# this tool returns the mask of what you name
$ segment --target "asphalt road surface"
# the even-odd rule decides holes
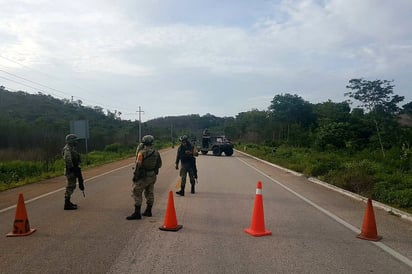
[[[155,203],[152,217],[129,221],[124,218],[133,212],[133,200],[130,195],[133,159],[129,159],[101,167],[84,171],[86,198],[77,188],[71,200],[80,207],[75,211],[63,211],[65,178],[61,177],[0,193],[0,253],[0,273],[217,273],[412,273],[412,222],[376,207],[374,211],[378,233],[383,239],[377,242],[358,239],[366,207],[366,203],[309,181],[304,177],[273,166],[238,152],[231,157],[206,155],[201,155],[197,158],[199,178],[195,194],[190,194],[190,184],[186,186],[186,197],[175,195],[178,171],[174,169],[176,148],[161,151],[163,163],[155,188]],[[256,238],[243,231],[251,226],[258,181],[262,182],[262,191],[265,229],[273,234]],[[5,237],[12,230],[15,217],[15,209],[19,193],[23,193],[30,227],[37,230],[32,235],[21,237]],[[177,222],[184,227],[176,232],[159,230],[165,221],[169,191],[173,191],[173,199]]]

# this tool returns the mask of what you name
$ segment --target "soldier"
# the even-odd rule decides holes
[[[132,196],[135,202],[135,211],[131,215],[126,217],[127,220],[132,220],[141,219],[142,216],[152,217],[152,209],[154,201],[154,185],[156,181],[158,172],[162,165],[162,161],[159,152],[152,147],[154,139],[152,135],[147,135],[142,138],[143,148],[138,152],[136,168],[135,169],[133,179],[134,186],[132,192]],[[145,211],[141,214],[142,196],[143,190],[146,200],[147,207]]]
[[[75,149],[78,140],[77,136],[73,134],[70,134],[65,137],[66,143],[62,152],[65,165],[65,175],[67,179],[67,184],[65,193],[65,197],[64,210],[77,210],[77,205],[70,202],[72,193],[73,193],[76,187],[76,179],[81,177],[81,172],[79,167],[81,160],[80,155]],[[83,192],[84,188],[83,182],[79,182],[79,187]]]
[[[179,160],[181,163],[180,175],[181,179],[181,190],[175,193],[183,197],[185,193],[185,188],[187,173],[189,176],[191,187],[191,193],[194,194],[195,192],[195,175],[197,178],[197,172],[195,160],[194,156],[194,151],[192,146],[188,140],[187,136],[183,135],[184,136],[180,137],[181,144],[178,149],[175,164],[175,168],[179,170]]]

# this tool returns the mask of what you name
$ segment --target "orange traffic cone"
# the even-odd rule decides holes
[[[166,213],[163,226],[159,227],[160,230],[169,231],[177,231],[181,229],[183,225],[178,225],[176,215],[174,204],[173,196],[173,192],[171,190],[169,193],[169,197],[167,206]]]
[[[247,233],[251,235],[256,237],[261,236],[271,235],[273,233],[270,231],[265,230],[264,217],[263,203],[262,190],[262,184],[260,181],[257,183],[256,196],[255,195],[254,209],[252,219],[252,223],[250,228],[243,230]]]
[[[378,241],[383,238],[382,237],[377,235],[377,229],[375,219],[374,212],[372,204],[372,200],[368,197],[367,205],[364,216],[363,221],[361,232],[358,236],[356,237],[361,239],[374,241]]]
[[[17,207],[16,208],[15,219],[13,227],[13,231],[7,234],[6,236],[9,237],[22,236],[26,236],[31,234],[37,230],[35,229],[31,229],[30,227],[25,205],[23,195],[21,192],[19,195]]]

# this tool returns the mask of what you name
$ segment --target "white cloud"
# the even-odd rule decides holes
[[[234,116],[239,112],[254,108],[265,109],[276,93],[296,93],[306,100],[317,102],[329,100],[342,100],[347,82],[354,77],[395,79],[396,91],[411,100],[409,79],[411,74],[412,50],[411,12],[412,4],[409,0],[388,1],[382,0],[341,0],[225,1],[195,2],[187,0],[171,1],[71,1],[16,1],[2,0],[0,6],[0,68],[59,89],[97,104],[135,109],[136,102],[151,110],[146,119],[174,114],[207,113],[224,116]],[[60,78],[59,82],[40,75],[39,71]],[[213,98],[223,94],[231,100],[220,102]],[[7,87],[13,88],[12,83],[3,83]],[[178,109],[171,104],[182,104]]]

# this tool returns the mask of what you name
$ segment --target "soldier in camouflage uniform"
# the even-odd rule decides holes
[[[70,199],[72,194],[76,187],[76,181],[77,177],[76,168],[78,169],[81,161],[80,154],[76,151],[75,147],[78,139],[76,135],[72,134],[66,135],[66,144],[63,149],[62,153],[65,164],[65,175],[67,179],[67,184],[65,193],[65,197],[64,210],[76,210],[78,205],[71,203]]]
[[[141,219],[143,214],[143,216],[152,217],[152,209],[154,201],[154,185],[156,181],[159,170],[162,165],[162,161],[159,152],[152,147],[154,139],[152,135],[147,135],[142,138],[143,147],[144,148],[138,151],[137,162],[133,178],[133,185],[132,196],[135,202],[135,211],[131,215],[126,217],[127,220],[132,220]],[[142,197],[143,191],[145,196],[147,206],[145,211],[141,214]]]
[[[185,188],[187,175],[189,175],[189,178],[191,186],[191,193],[194,194],[195,192],[195,186],[197,175],[196,160],[194,157],[198,155],[197,149],[195,150],[189,141],[186,135],[180,137],[181,144],[178,149],[175,164],[176,171],[179,169],[179,162],[181,162],[180,176],[181,178],[181,190],[175,193],[183,197],[185,194]]]

